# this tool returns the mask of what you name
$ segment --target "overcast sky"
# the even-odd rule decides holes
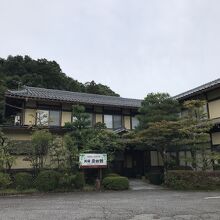
[[[0,56],[5,58],[9,55],[28,55],[34,58],[44,58],[57,61],[66,74],[82,82],[94,80],[98,83],[106,84],[123,97],[142,98],[149,92],[169,92],[172,96],[220,77],[220,0],[214,0],[36,0],[0,0]]]

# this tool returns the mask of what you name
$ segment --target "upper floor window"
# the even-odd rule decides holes
[[[50,110],[49,113],[49,125],[52,126],[60,126],[60,112],[58,111]]]
[[[113,127],[113,120],[112,115],[104,115],[104,122],[107,128],[108,128],[112,129]]]
[[[37,110],[36,120],[36,124],[42,126],[60,126],[60,111],[52,110]]]
[[[120,115],[114,115],[113,118],[113,128],[116,129],[123,127],[122,126],[122,116]]]
[[[134,129],[138,126],[139,122],[137,118],[138,117],[132,117],[132,129]]]
[[[93,123],[93,114],[92,113],[88,113],[89,117],[88,119],[90,123],[89,126],[92,127]]]
[[[107,128],[112,129],[117,129],[122,127],[122,116],[120,115],[104,115],[104,122]]]
[[[37,110],[36,119],[36,124],[40,126],[48,126],[49,122],[48,124],[49,120],[49,111],[47,110]]]

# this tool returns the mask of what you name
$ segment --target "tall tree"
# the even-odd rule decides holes
[[[36,173],[39,169],[45,168],[46,156],[51,145],[52,137],[51,133],[49,131],[43,130],[37,130],[32,134],[32,138],[31,143],[32,143],[31,147],[32,147],[30,154],[28,155],[26,159],[30,161],[33,168]]]
[[[23,85],[53,89],[68,90],[68,91],[79,92],[93,93],[97,94],[113,96],[118,96],[118,94],[113,91],[107,86],[100,84],[96,84],[93,80],[89,83],[84,84],[70,77],[63,73],[59,65],[56,61],[49,61],[46,59],[39,59],[35,60],[28,56],[8,56],[7,59],[0,58],[0,124],[2,123],[4,100],[4,91],[7,89],[20,89]]]
[[[74,122],[66,124],[66,128],[68,128],[71,130],[70,133],[65,136],[65,143],[66,147],[70,153],[69,154],[69,163],[73,172],[78,164],[78,159],[79,153],[108,153],[108,161],[112,161],[117,151],[123,150],[123,145],[119,141],[119,136],[112,131],[107,131],[105,125],[97,123],[93,129],[91,126],[91,120],[89,116],[90,115],[85,112],[85,108],[82,106],[74,106],[73,109]]]
[[[7,137],[6,137],[4,133],[0,130],[0,170],[6,170],[4,169],[10,170],[15,160],[15,158],[11,153],[12,146],[13,144],[11,140]]]
[[[165,171],[167,170],[169,162],[170,162],[167,154],[169,150],[170,151],[176,151],[180,145],[179,142],[180,141],[182,137],[182,133],[180,131],[181,127],[181,123],[178,121],[158,121],[160,122],[149,123],[149,124],[147,128],[137,132],[135,136],[136,143],[137,142],[142,143],[145,149],[153,149],[160,153],[164,165]]]
[[[139,130],[147,128],[149,125],[149,123],[155,122],[159,122],[164,120],[167,121],[173,121],[177,120],[179,116],[178,114],[180,111],[180,106],[177,100],[173,99],[169,94],[165,93],[149,93],[145,98],[141,105],[140,110],[139,108],[140,115],[138,116],[139,122],[138,130],[139,128]]]
[[[183,139],[181,140],[182,144],[189,147],[191,153],[192,165],[193,169],[197,169],[200,163],[203,166],[199,167],[205,170],[209,167],[210,167],[210,163],[214,155],[209,154],[207,150],[211,148],[210,139],[210,131],[213,126],[213,125],[209,119],[208,120],[207,112],[204,110],[206,106],[206,101],[202,100],[188,100],[190,101],[185,101],[183,104],[183,109],[184,113],[181,119],[181,131],[183,135]],[[199,159],[198,155],[199,153],[200,157]]]

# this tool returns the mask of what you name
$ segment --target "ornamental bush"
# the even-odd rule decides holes
[[[65,189],[71,189],[75,188],[75,179],[76,175],[70,175],[66,173],[61,177],[60,176],[59,183],[59,187]]]
[[[106,175],[108,176],[106,177],[116,177],[121,176],[119,174],[115,173],[110,173]]]
[[[114,176],[112,177],[106,177],[104,178],[102,183],[105,189],[112,190],[125,190],[129,188],[129,183],[128,178],[120,176]]]
[[[11,179],[9,175],[10,174],[0,172],[0,189],[4,189],[8,187],[11,183]]]
[[[177,170],[179,171],[168,171],[165,178],[165,185],[171,188],[176,189],[197,190],[195,189],[204,190],[211,190],[220,189],[220,171],[183,171]]]
[[[82,189],[85,185],[85,181],[84,174],[82,173],[78,173],[75,175],[74,184],[76,189]]]
[[[23,172],[19,172],[21,173],[17,173],[15,176],[15,185],[17,189],[22,190],[31,188],[33,185],[33,178],[31,174]]]
[[[49,171],[41,171],[37,177],[35,183],[36,188],[40,191],[45,191],[43,192],[51,191],[55,190],[59,185],[60,173],[57,172],[52,170],[47,170]]]

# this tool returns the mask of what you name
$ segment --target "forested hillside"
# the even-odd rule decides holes
[[[37,87],[66,90],[72,91],[98,94],[114,96],[119,96],[107,86],[100,84],[96,84],[94,81],[88,82],[84,84],[70,77],[63,73],[58,63],[54,61],[49,61],[45,59],[33,59],[28,56],[10,56],[6,59],[0,58],[0,123],[2,120],[3,103],[4,91],[7,89],[18,89],[25,85]]]

